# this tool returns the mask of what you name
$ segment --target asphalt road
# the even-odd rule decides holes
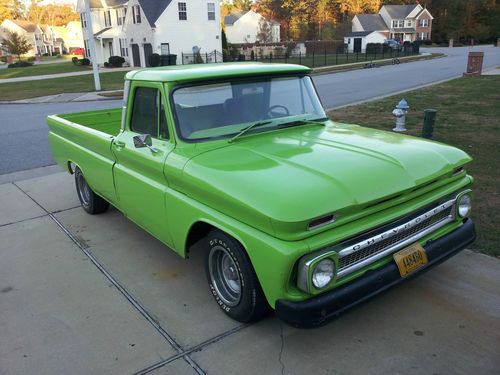
[[[432,48],[430,52],[445,52],[447,56],[439,59],[354,71],[316,75],[314,80],[325,108],[330,108],[358,102],[363,100],[417,87],[435,82],[460,76],[465,71],[467,55],[471,48]],[[46,115],[57,113],[63,113],[117,107],[120,101],[109,101],[74,103],[16,104],[0,104],[0,175],[54,164],[47,140],[48,127],[45,122]],[[473,47],[474,52],[481,50],[485,52],[484,68],[488,69],[500,65],[500,48],[489,47]]]

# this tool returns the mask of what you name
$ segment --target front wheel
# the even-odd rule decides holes
[[[108,202],[96,194],[94,192],[88,185],[82,172],[79,167],[76,167],[74,173],[75,179],[75,183],[78,197],[80,201],[81,205],[86,212],[90,214],[98,214],[106,211],[109,206],[109,202]]]
[[[270,310],[251,263],[244,249],[235,239],[220,231],[213,229],[205,239],[205,270],[211,292],[219,306],[229,317],[241,322],[248,322],[258,320]]]

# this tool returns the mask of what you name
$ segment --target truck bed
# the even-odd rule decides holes
[[[108,109],[74,113],[57,115],[57,116],[70,122],[96,130],[114,136],[118,135],[120,130],[122,109],[120,107],[115,109]]]

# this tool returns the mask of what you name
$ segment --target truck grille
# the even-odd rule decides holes
[[[454,206],[455,200],[450,200],[418,216],[403,222],[399,221],[390,226],[383,228],[374,235],[366,238],[360,237],[349,242],[347,246],[341,246],[339,252],[338,278],[345,276],[412,243],[452,221],[454,218]]]

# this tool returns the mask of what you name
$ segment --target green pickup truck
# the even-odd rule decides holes
[[[467,154],[453,147],[427,140],[330,121],[324,112],[307,67],[288,64],[237,63],[182,66],[139,70],[126,73],[123,108],[49,116],[49,140],[56,161],[75,176],[76,188],[82,207],[90,214],[103,213],[110,204],[181,256],[187,258],[191,251],[202,249],[209,288],[220,308],[233,319],[244,322],[258,319],[273,308],[280,319],[297,326],[318,326],[350,307],[427,270],[471,244],[475,238],[474,224],[470,218],[472,179],[463,167],[472,159]]]

